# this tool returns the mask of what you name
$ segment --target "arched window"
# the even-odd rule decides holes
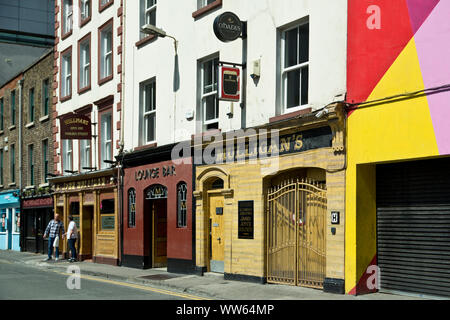
[[[129,228],[133,228],[136,226],[135,219],[135,214],[136,210],[135,206],[136,202],[136,193],[135,189],[131,188],[128,192],[128,226]]]
[[[223,189],[224,187],[224,181],[222,179],[218,178],[212,183],[211,188],[212,189]]]
[[[187,184],[183,182],[182,182],[178,184],[177,189],[177,227],[180,228],[187,227]]]

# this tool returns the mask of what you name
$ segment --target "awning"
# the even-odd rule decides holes
[[[12,191],[1,193],[0,194],[0,208],[4,208],[15,207],[20,205],[19,197],[18,196],[19,190],[12,190]],[[16,196],[14,194],[15,192]]]

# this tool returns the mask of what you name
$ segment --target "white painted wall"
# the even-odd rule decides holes
[[[242,39],[227,43],[220,42],[213,33],[213,20],[222,12],[231,11],[238,15],[242,21],[248,21],[248,61],[250,68],[254,60],[261,59],[261,77],[257,86],[250,77],[251,68],[247,74],[247,90],[246,127],[269,123],[269,118],[280,114],[281,111],[277,101],[278,62],[277,55],[280,28],[309,16],[310,28],[310,51],[309,106],[318,109],[333,101],[335,96],[346,92],[346,56],[347,0],[224,0],[222,7],[197,19],[192,18],[192,13],[196,10],[197,0],[169,1],[159,1],[157,7],[157,26],[176,38],[179,42],[178,48],[180,87],[176,94],[173,91],[174,50],[172,38],[159,38],[139,48],[135,44],[139,39],[139,1],[125,1],[125,64],[124,119],[125,127],[124,138],[125,150],[131,150],[139,145],[139,83],[156,76],[157,88],[157,129],[156,136],[158,146],[190,138],[192,134],[202,132],[202,126],[194,120],[188,121],[185,117],[186,112],[190,110],[198,111],[197,86],[197,61],[216,52],[220,52],[220,60],[241,63],[242,59]],[[225,109],[230,102],[220,102],[220,117],[219,128],[224,132],[241,128],[241,110],[238,104],[234,103],[234,114],[232,118],[227,118]]]
[[[96,106],[92,103],[110,95],[114,95],[113,114],[112,124],[113,130],[113,156],[117,155],[116,141],[120,140],[120,133],[117,129],[117,122],[120,121],[120,112],[117,112],[116,106],[120,99],[120,93],[117,92],[117,86],[120,82],[120,74],[117,73],[117,66],[121,63],[120,58],[117,53],[117,48],[120,44],[120,37],[117,33],[117,29],[120,25],[120,20],[117,16],[117,11],[120,6],[120,1],[114,1],[113,5],[100,12],[98,9],[98,0],[92,1],[93,6],[91,12],[91,21],[79,28],[79,13],[78,0],[73,0],[73,16],[74,18],[72,35],[59,42],[57,46],[59,54],[72,45],[72,98],[67,101],[61,103],[60,99],[60,78],[61,56],[57,59],[58,69],[58,88],[56,92],[58,99],[56,107],[59,116],[85,106],[89,104],[93,104],[91,116],[91,121],[99,123],[98,111]],[[113,16],[113,79],[102,85],[98,85],[98,28],[112,18]],[[91,89],[84,93],[78,94],[78,75],[79,71],[78,50],[78,41],[90,32],[91,34]],[[98,137],[91,140],[92,166],[100,168]],[[73,170],[77,171],[79,168],[79,140],[73,140]],[[61,161],[62,157],[62,145],[60,139],[59,119],[56,123],[58,127],[57,141],[60,143],[57,152],[60,157],[58,169],[62,173]],[[61,6],[58,15],[58,21],[60,24],[58,31],[58,35],[61,39]],[[92,127],[92,134],[97,136],[100,123]]]

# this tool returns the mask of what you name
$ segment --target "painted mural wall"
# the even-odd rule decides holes
[[[376,265],[376,209],[375,164],[379,163],[450,155],[450,43],[448,39],[450,35],[450,0],[348,0],[348,57],[347,102],[352,104],[348,114],[348,159],[346,205],[346,293],[355,294],[373,291],[368,284],[372,275],[370,265]]]

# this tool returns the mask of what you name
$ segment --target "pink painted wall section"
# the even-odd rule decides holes
[[[450,84],[450,1],[440,1],[417,32],[415,36],[415,40],[418,53],[419,61],[425,86],[425,88],[432,88]],[[432,120],[435,132],[437,144],[441,155],[450,154],[450,90],[434,93],[427,96]],[[422,4],[428,1],[421,1]]]

